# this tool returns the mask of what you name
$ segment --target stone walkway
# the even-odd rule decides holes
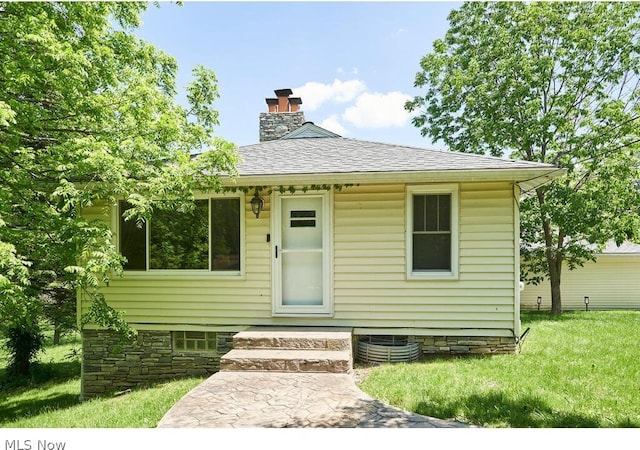
[[[169,428],[228,427],[274,428],[333,427],[356,428],[462,428],[468,426],[461,423],[422,416],[397,409],[371,398],[358,389],[352,374],[257,372],[243,372],[223,371],[213,375],[186,395],[173,406],[161,420],[158,427]]]

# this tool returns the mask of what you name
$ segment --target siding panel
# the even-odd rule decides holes
[[[513,195],[509,183],[490,184],[464,184],[460,186],[460,276],[458,280],[407,280],[405,274],[406,258],[404,221],[391,216],[405,209],[404,185],[389,186],[389,191],[396,193],[394,205],[387,196],[385,203],[387,210],[382,215],[378,209],[377,195],[372,191],[368,199],[364,195],[366,185],[335,194],[335,318],[358,322],[358,318],[365,322],[361,326],[418,326],[432,328],[449,327],[514,329],[514,254]],[[358,210],[349,212],[348,206],[353,204],[355,195],[358,199]]]
[[[627,256],[605,255],[598,258],[597,262],[588,262],[583,267],[570,271],[563,265],[561,282],[562,308],[568,310],[585,310],[584,297],[589,295],[589,309],[640,309],[640,254]],[[521,294],[521,301],[522,309],[537,309],[537,297],[542,296],[541,310],[550,310],[551,306],[550,282],[546,280],[539,285],[526,285]]]
[[[248,195],[245,199],[245,274],[241,277],[218,277],[202,274],[189,277],[127,274],[121,279],[114,279],[105,291],[108,300],[116,309],[125,311],[127,319],[135,325],[183,328],[194,326],[303,325],[340,326],[435,330],[441,333],[466,329],[470,335],[510,335],[514,328],[515,260],[513,195],[510,183],[469,183],[459,185],[459,280],[406,280],[405,185],[363,185],[346,188],[334,194],[333,216],[334,317],[271,317],[271,270],[272,244],[267,242],[266,235],[275,231],[270,229],[271,205],[267,196],[263,196],[265,207],[258,220],[251,212]],[[101,211],[92,211],[93,216],[100,216]]]

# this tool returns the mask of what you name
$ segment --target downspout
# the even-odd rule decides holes
[[[514,231],[514,307],[513,330],[515,339],[518,340],[520,336],[521,327],[520,318],[520,222],[519,207],[520,189],[518,183],[513,183],[513,199]]]

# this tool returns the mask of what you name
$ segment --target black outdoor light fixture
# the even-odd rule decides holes
[[[256,189],[253,197],[250,202],[252,211],[256,216],[256,218],[259,218],[259,215],[264,205],[264,201],[260,198],[259,194],[258,189]]]
[[[585,311],[588,311],[589,301],[589,296],[585,296],[584,299],[585,307]]]
[[[539,296],[537,298],[537,307],[538,311],[540,310],[541,302],[542,302],[542,298],[543,297]]]

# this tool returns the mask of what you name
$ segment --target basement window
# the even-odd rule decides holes
[[[217,351],[217,337],[215,332],[187,331],[178,331],[173,333],[173,348],[177,351]]]

